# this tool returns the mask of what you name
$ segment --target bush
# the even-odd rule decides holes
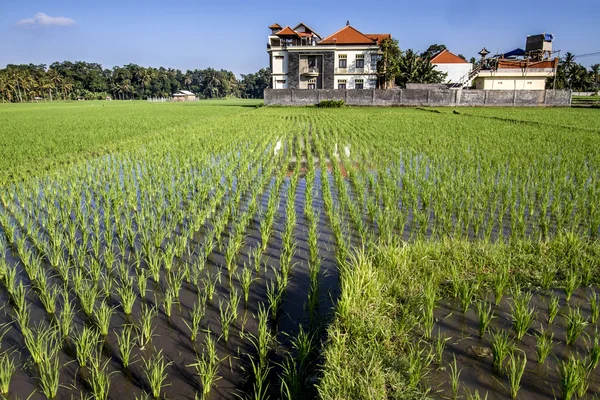
[[[345,102],[342,100],[324,100],[319,103],[318,103],[317,107],[322,108],[341,108],[345,106]]]

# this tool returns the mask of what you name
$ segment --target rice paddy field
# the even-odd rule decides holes
[[[553,109],[269,108],[252,101],[211,101],[183,104],[114,101],[0,105],[0,396],[12,399],[554,399],[600,398],[600,243],[600,111],[592,109]]]

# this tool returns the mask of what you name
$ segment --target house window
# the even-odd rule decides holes
[[[275,59],[278,59],[283,60],[284,56],[275,56]]]
[[[356,57],[356,68],[364,68],[364,54],[357,54]]]
[[[356,79],[355,82],[355,89],[364,89],[364,80],[362,79]]]
[[[379,60],[379,55],[377,54],[371,54],[371,69],[376,70],[377,68],[377,64]]]
[[[378,88],[377,87],[377,79],[371,79],[370,82],[370,87],[374,89]]]
[[[339,68],[347,68],[347,55],[345,54],[341,54],[337,57],[339,57]]]
[[[286,82],[286,80],[277,80],[277,83],[280,84],[285,84]]]
[[[338,89],[346,89],[347,81],[345,80],[338,80]]]
[[[313,78],[308,81],[308,89],[316,89],[316,78]]]

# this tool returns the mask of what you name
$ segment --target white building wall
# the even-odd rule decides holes
[[[363,89],[376,89],[377,87],[376,80],[377,82],[377,76],[373,74],[359,75],[337,75],[337,73],[334,77],[334,88],[338,90],[338,82],[341,80],[346,80],[346,89],[355,89],[356,79],[363,79]]]
[[[376,65],[371,65],[371,54],[377,54],[377,50],[356,50],[336,49],[335,54],[335,73],[338,74],[348,73],[349,74],[371,74],[376,72]],[[358,54],[364,54],[364,68],[360,69],[356,69],[356,60]],[[344,53],[347,57],[347,68],[339,68],[339,55]]]
[[[445,63],[443,64],[434,64],[436,70],[442,72],[447,73],[446,83],[457,83],[462,81],[463,84],[468,85],[468,75],[472,69],[472,63]]]
[[[289,70],[289,59],[287,51],[271,51],[271,55],[273,63],[273,69],[272,74],[287,74]],[[277,57],[283,57],[282,59]]]

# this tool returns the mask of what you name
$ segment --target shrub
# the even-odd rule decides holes
[[[342,100],[322,100],[324,101],[319,102],[317,106],[317,107],[322,108],[341,108],[345,106],[345,102]]]

